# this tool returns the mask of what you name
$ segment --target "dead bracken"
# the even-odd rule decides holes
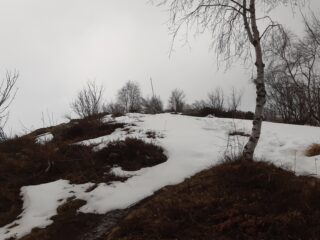
[[[290,239],[294,240],[303,239],[317,240],[320,233],[320,184],[318,179],[306,177],[298,177],[291,173],[267,163],[259,162],[228,162],[202,172],[178,185],[165,187],[134,210],[130,212],[127,216],[105,239],[110,240],[139,240],[146,239],[150,240],[163,239],[204,240],[208,239],[227,240],[237,239],[242,240],[271,239],[276,240]]]
[[[320,144],[313,144],[311,145],[306,149],[305,154],[306,156],[311,157],[315,156],[320,155]]]

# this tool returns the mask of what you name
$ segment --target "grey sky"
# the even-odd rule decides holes
[[[226,73],[222,69],[217,71],[214,52],[209,50],[210,37],[206,34],[190,41],[191,49],[187,46],[182,47],[178,41],[175,45],[175,50],[170,59],[168,55],[171,39],[168,33],[166,22],[169,18],[165,9],[153,6],[146,0],[0,0],[0,76],[4,76],[6,69],[17,69],[20,73],[20,78],[18,83],[19,91],[11,109],[10,119],[6,130],[21,131],[22,123],[29,128],[42,127],[42,112],[44,113],[46,124],[50,123],[47,114],[53,115],[56,122],[60,121],[63,115],[70,112],[70,103],[88,79],[95,79],[106,87],[105,96],[106,101],[114,100],[117,90],[128,80],[134,80],[140,83],[144,96],[151,94],[149,78],[153,78],[156,91],[166,103],[169,94],[172,89],[178,87],[186,92],[188,102],[205,98],[208,91],[219,85],[227,92],[233,85],[245,92],[242,109],[252,110],[254,105],[253,85],[249,84],[250,73],[239,67],[235,66]],[[291,9],[277,9],[273,16],[281,22],[288,25],[293,31],[302,32],[302,27],[298,14],[293,18]],[[311,8],[315,10],[320,8],[320,0],[311,0]]]

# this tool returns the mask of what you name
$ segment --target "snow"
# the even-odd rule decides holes
[[[180,183],[185,179],[219,162],[225,154],[235,154],[241,151],[242,147],[247,142],[247,137],[235,136],[227,136],[231,131],[238,130],[249,133],[252,125],[251,121],[214,118],[210,116],[206,118],[200,118],[169,114],[148,115],[138,114],[131,114],[112,119],[112,121],[125,123],[130,130],[129,132],[122,129],[118,129],[110,135],[77,143],[86,145],[95,144],[97,150],[102,148],[112,141],[129,137],[134,137],[153,142],[163,147],[169,160],[159,165],[132,172],[124,171],[117,166],[111,170],[113,174],[130,177],[126,182],[114,182],[110,184],[100,184],[90,192],[85,191],[89,185],[70,185],[67,181],[61,180],[51,183],[35,186],[24,187],[21,191],[24,202],[24,211],[19,219],[10,225],[17,222],[18,226],[8,229],[8,225],[0,229],[0,239],[16,235],[20,237],[30,232],[33,227],[44,227],[51,223],[50,217],[56,214],[56,208],[72,196],[88,202],[78,210],[85,213],[97,213],[102,214],[115,209],[124,209],[151,195],[162,187]],[[314,175],[320,172],[320,167],[317,161],[320,156],[310,157],[304,156],[304,151],[311,143],[320,143],[320,128],[314,127],[279,124],[264,122],[261,138],[256,151],[256,158],[271,161],[277,165],[293,170],[298,174],[305,174]],[[147,138],[147,131],[155,131],[157,139]]]
[[[103,122],[107,123],[112,122],[114,121],[114,117],[113,119],[112,114],[110,114],[106,115],[103,119]]]
[[[123,177],[131,177],[136,175],[140,175],[147,171],[150,168],[145,168],[135,171],[126,171],[124,170],[120,167],[115,167],[111,169],[110,172],[111,173],[116,176]]]
[[[156,131],[152,128],[144,128],[143,125],[146,115],[135,113],[136,114],[130,113],[125,116],[118,117],[113,119],[113,121],[126,124],[126,129],[120,128],[116,129],[112,134],[105,136],[99,137],[94,139],[84,140],[75,144],[88,145],[95,145],[94,150],[99,150],[107,146],[110,142],[118,140],[124,140],[127,138],[135,138],[144,140],[146,142],[151,142],[156,144],[158,143],[156,140],[148,138],[147,133],[151,131],[155,132],[156,137],[160,138],[164,137],[161,131]],[[109,121],[107,117],[105,121]]]
[[[5,239],[14,237],[19,238],[29,233],[34,227],[43,228],[49,225],[53,222],[50,218],[57,214],[57,210],[58,206],[64,204],[68,198],[73,196],[79,192],[82,192],[89,188],[93,184],[74,185],[70,185],[68,181],[64,180],[59,180],[51,183],[32,186],[22,187],[21,190],[21,194],[24,202],[23,207],[23,211],[19,219],[1,228],[0,229],[0,239]]]
[[[49,132],[47,133],[45,133],[40,135],[36,137],[36,143],[41,144],[45,144],[51,141],[53,141],[51,140],[55,137]]]

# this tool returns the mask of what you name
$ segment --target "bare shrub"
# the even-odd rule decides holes
[[[86,85],[82,90],[78,92],[76,99],[71,103],[71,107],[74,112],[81,118],[83,118],[91,116],[98,114],[102,112],[102,99],[103,91],[104,89],[102,85],[99,86],[95,81],[88,81]]]
[[[145,113],[150,114],[154,114],[163,112],[163,103],[160,97],[161,96],[152,96],[154,97],[142,99],[142,105]]]
[[[17,88],[15,88],[16,83],[19,77],[19,73],[15,71],[11,72],[7,71],[5,77],[6,78],[2,80],[0,84],[0,140],[2,141],[6,139],[6,135],[3,129],[6,124],[9,115],[9,111],[8,110],[10,105],[14,99],[16,95],[17,91]]]
[[[207,102],[203,100],[196,100],[193,104],[192,102],[191,109],[196,111],[200,111],[205,108],[209,108]]]
[[[112,102],[108,104],[103,106],[104,112],[110,113],[111,114],[115,117],[121,116],[125,114],[125,109],[123,105],[122,107],[122,105],[118,103],[114,103]]]
[[[209,93],[208,94],[208,107],[213,108],[219,111],[223,111],[224,109],[224,99],[225,99],[223,90],[220,88],[216,88],[215,90]]]

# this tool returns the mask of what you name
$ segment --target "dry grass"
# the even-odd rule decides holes
[[[251,120],[254,118],[254,114],[251,112],[236,111],[228,110],[223,110],[207,107],[203,107],[205,108],[197,109],[193,109],[185,111],[182,113],[185,115],[200,117],[205,117],[209,115],[214,115],[215,117],[224,118],[228,118],[247,119]]]
[[[33,229],[31,233],[21,238],[20,240],[89,240],[99,240],[103,239],[104,233],[109,230],[121,219],[127,214],[127,210],[117,210],[109,212],[105,214],[86,214],[76,211],[87,202],[77,199],[71,199],[57,209],[57,216],[52,217],[53,223],[45,228],[37,228]]]
[[[231,133],[230,131],[228,135],[231,136],[237,136],[250,137],[250,134],[246,133],[242,131],[232,131]]]
[[[69,180],[73,183],[81,183],[92,182],[96,183],[118,181],[124,181],[126,178],[116,176],[110,173],[110,169],[117,164],[127,170],[137,170],[144,167],[156,165],[165,161],[167,157],[163,154],[163,150],[157,146],[135,139],[127,139],[124,141],[114,142],[96,153],[91,147],[71,144],[77,141],[99,136],[111,134],[116,128],[123,127],[123,124],[113,124],[103,123],[98,119],[92,119],[77,120],[67,125],[61,125],[54,127],[49,127],[54,136],[54,140],[44,145],[35,143],[36,136],[40,133],[47,132],[49,128],[37,130],[25,136],[14,138],[4,142],[0,143],[0,227],[11,222],[21,213],[22,203],[20,195],[20,187],[28,185],[39,184],[54,181],[60,179],[65,179]]]
[[[44,183],[54,181],[60,179],[66,179],[78,184],[89,182],[100,183],[102,182],[123,181],[127,178],[115,176],[109,172],[114,165],[121,166],[124,170],[132,171],[156,165],[165,162],[167,159],[162,148],[149,143],[136,139],[127,139],[123,141],[116,141],[111,143],[106,147],[97,152],[93,151],[91,147],[79,145],[60,144],[59,146],[52,144],[42,145],[34,143],[33,139],[25,138],[17,138],[4,143],[0,144],[0,150],[2,153],[0,156],[0,227],[14,220],[21,211],[22,203],[19,195],[21,186]]]
[[[318,240],[320,235],[320,189],[319,180],[303,177],[298,177],[291,173],[266,163],[237,161],[222,164],[211,169],[198,174],[179,185],[166,187],[131,212],[127,216],[105,239],[110,240],[171,240],[175,239],[192,240],[254,240],[261,239],[284,240]]]
[[[305,152],[305,155],[309,157],[311,157],[315,156],[320,155],[320,144],[313,144],[307,148]]]
[[[110,165],[116,165],[120,166],[123,170],[130,171],[135,171],[145,167],[149,167],[165,162],[168,158],[164,155],[164,151],[162,148],[150,143],[146,143],[138,139],[132,138],[128,138],[123,141],[119,141],[111,142],[108,147],[103,149],[97,153],[97,163],[102,161],[107,163]]]
[[[97,119],[93,118],[88,118],[84,119],[75,120],[71,121],[69,125],[65,127],[60,129],[60,131],[53,132],[56,140],[61,141],[70,141],[75,142],[82,141],[87,139],[94,138],[111,134],[115,129],[124,127],[124,124],[120,123],[115,123],[111,124],[102,122],[100,118]]]

